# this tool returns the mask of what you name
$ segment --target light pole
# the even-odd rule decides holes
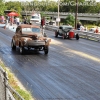
[[[76,8],[75,19],[75,29],[77,29],[77,19],[78,7],[78,0],[76,0]]]
[[[59,8],[60,0],[58,0],[58,19],[57,17],[58,24],[58,28],[59,26],[59,20],[60,22],[59,13]]]

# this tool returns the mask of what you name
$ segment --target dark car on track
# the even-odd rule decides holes
[[[63,39],[68,38],[68,39],[75,38],[77,39],[75,40],[79,40],[79,34],[74,32],[73,30],[75,29],[71,26],[63,25],[61,26],[59,26],[58,30],[55,31],[55,37],[62,36]]]
[[[21,54],[24,54],[25,48],[27,48],[29,50],[32,48],[36,49],[34,50],[44,51],[45,54],[48,54],[49,48],[49,44],[51,40],[50,38],[44,36],[42,31],[40,27],[36,25],[20,24],[22,25],[19,25],[16,29],[16,31],[13,37],[12,38],[11,44],[12,50],[15,50],[17,46],[18,48],[19,46],[19,50]]]

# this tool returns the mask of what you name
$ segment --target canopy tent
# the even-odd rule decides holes
[[[19,16],[19,14],[15,12],[11,12],[6,15],[10,16]]]

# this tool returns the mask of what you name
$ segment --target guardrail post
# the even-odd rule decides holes
[[[6,90],[7,86],[8,77],[6,72],[3,73],[4,77],[4,81],[5,91],[5,100],[7,100],[7,88]]]

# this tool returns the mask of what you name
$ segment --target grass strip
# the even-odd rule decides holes
[[[12,88],[16,90],[15,91],[19,93],[19,95],[21,95],[24,99],[25,100],[34,100],[32,97],[30,92],[26,90],[18,80],[11,71],[7,66],[6,68],[6,66],[0,58],[0,66],[7,72],[9,80],[8,81]],[[16,100],[18,100],[17,97]]]

